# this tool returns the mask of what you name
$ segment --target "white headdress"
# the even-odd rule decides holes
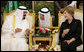
[[[39,15],[40,23],[41,27],[49,27],[50,25],[50,12],[48,8],[43,8],[39,11]],[[43,14],[44,16],[44,20],[41,20],[40,18],[40,14]]]
[[[22,20],[23,15],[23,11],[26,11],[27,12],[27,16],[26,14],[27,17],[29,12],[25,6],[19,6],[19,8],[15,11],[14,15],[17,15],[20,21],[20,18]]]

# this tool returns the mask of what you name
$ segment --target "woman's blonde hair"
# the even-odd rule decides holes
[[[71,16],[72,15],[73,18],[74,16],[74,8],[72,6],[68,6],[64,8],[64,11],[68,12]]]

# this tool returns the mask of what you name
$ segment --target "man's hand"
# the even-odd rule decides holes
[[[67,33],[68,35],[69,29],[64,29],[66,30],[63,30],[62,38],[64,38],[64,37]]]
[[[62,14],[64,12],[63,8],[61,8],[60,11]]]
[[[21,32],[23,30],[19,28],[16,28],[15,31],[15,33]]]
[[[25,31],[28,36],[29,33],[29,29],[26,29]]]
[[[63,9],[63,8],[61,8],[60,10],[62,13]]]

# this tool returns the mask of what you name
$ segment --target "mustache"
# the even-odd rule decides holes
[[[22,15],[25,16],[27,15]]]

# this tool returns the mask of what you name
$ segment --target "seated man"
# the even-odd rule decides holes
[[[20,6],[16,11],[8,16],[4,23],[2,27],[2,31],[1,42],[1,50],[4,51],[27,51],[28,49],[27,40],[26,39],[26,35],[30,34],[29,33],[29,23],[27,18],[28,16],[28,11],[26,7],[22,6]]]
[[[48,27],[52,26],[51,18],[50,15],[51,17],[50,12],[48,8],[42,8],[39,12],[39,24],[40,22],[39,26],[42,27]]]

